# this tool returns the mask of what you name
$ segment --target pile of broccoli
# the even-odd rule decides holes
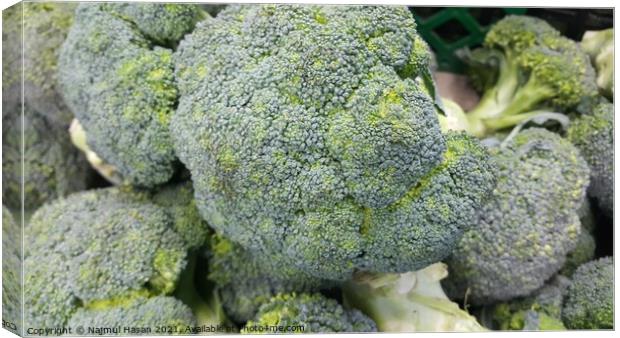
[[[586,34],[581,42],[571,40],[540,18],[510,15],[493,24],[480,48],[463,52],[470,81],[481,94],[481,101],[470,111],[440,97],[434,81],[431,50],[420,34],[410,8],[393,6],[219,5],[116,3],[21,3],[3,12],[3,324],[17,334],[36,327],[44,335],[67,334],[46,328],[67,328],[79,335],[149,335],[226,333],[363,332],[613,329],[613,258],[603,240],[613,232],[613,89],[609,65],[609,31]]]

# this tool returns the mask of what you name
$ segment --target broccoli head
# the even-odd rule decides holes
[[[26,239],[29,244],[25,251],[25,324],[32,327],[53,327],[64,326],[73,321],[80,323],[102,314],[101,320],[111,324],[123,320],[126,325],[138,324],[157,320],[159,325],[178,325],[191,326],[196,321],[210,324],[219,321],[218,308],[212,308],[211,317],[206,317],[204,311],[208,306],[195,308],[200,299],[194,296],[194,256],[188,253],[192,245],[183,239],[192,237],[186,231],[193,231],[196,227],[178,226],[175,222],[179,219],[169,210],[151,202],[149,194],[118,188],[108,188],[77,193],[44,205],[34,214],[26,231]],[[166,296],[172,295],[182,284],[183,290],[177,295],[178,300],[167,300]],[[158,304],[175,303],[180,303],[168,309],[158,308]],[[135,319],[137,323],[128,323],[127,319]],[[113,319],[116,314],[126,316]]]
[[[590,167],[591,171],[591,183],[588,189],[589,195],[597,200],[600,207],[609,215],[613,214],[614,151],[614,105],[605,101],[596,106],[591,114],[581,116],[572,121],[567,134],[568,139],[578,148]]]
[[[64,127],[68,127],[73,115],[62,99],[57,79],[58,57],[59,50],[71,26],[76,5],[71,3],[60,3],[48,2],[44,3],[30,2],[25,2],[6,9],[3,13],[3,110],[14,111],[21,111],[23,83],[23,100],[27,102],[31,109],[44,116],[52,123]]]
[[[29,104],[24,104],[23,115],[21,108],[13,111],[3,109],[2,124],[2,149],[3,153],[2,162],[2,192],[4,203],[10,208],[21,209],[23,196],[25,210],[34,210],[45,202],[86,188],[91,176],[88,164],[84,156],[71,143],[69,135],[66,129],[51,122],[44,116],[35,112]]]
[[[176,160],[168,127],[171,116],[176,109],[177,91],[174,81],[172,49],[181,37],[193,28],[194,23],[204,16],[203,12],[195,5],[178,4],[94,3],[78,5],[74,22],[62,47],[59,60],[59,80],[65,100],[84,128],[88,145],[103,161],[115,167],[124,182],[139,186],[150,187],[168,181],[174,172]]]
[[[608,98],[613,100],[614,62],[614,39],[613,28],[597,31],[589,31],[585,32],[582,38],[581,45],[582,49],[590,56],[591,60],[595,67],[597,72],[597,77],[596,82],[602,94]]]
[[[362,273],[358,274],[344,285],[344,293],[345,303],[361,310],[376,322],[378,329],[382,332],[404,332],[485,331],[486,329],[479,324],[476,319],[450,300],[443,291],[440,281],[448,275],[448,269],[444,263],[436,263],[421,270],[402,274],[384,274]]]
[[[539,288],[562,267],[568,253],[575,248],[581,228],[577,211],[582,204],[589,181],[589,172],[587,164],[573,145],[558,135],[543,129],[533,128],[521,132],[498,147],[491,149],[493,161],[497,166],[497,186],[479,211],[478,226],[467,231],[461,239],[447,262],[451,272],[445,283],[449,295],[456,298],[467,296],[468,301],[480,305],[527,295]]]
[[[227,314],[230,318],[239,323],[243,323],[253,318],[261,304],[265,303],[272,297],[279,293],[300,292],[312,292],[331,287],[333,283],[315,277],[286,263],[282,256],[274,254],[267,256],[254,253],[220,235],[214,234],[211,239],[209,251],[209,272],[208,277],[216,286]]]
[[[562,319],[567,328],[572,329],[609,329],[613,328],[614,318],[613,310],[614,290],[614,274],[613,259],[610,257],[605,257],[581,265],[575,272],[572,277],[572,282],[568,289],[562,312]]]
[[[19,334],[21,330],[22,307],[21,303],[22,285],[21,279],[22,273],[22,230],[18,223],[14,219],[10,211],[3,205],[2,208],[2,313],[3,327]]]
[[[428,75],[429,50],[415,31],[415,23],[408,9],[399,7],[279,6],[228,6],[215,19],[202,21],[180,44],[175,57],[177,79],[181,97],[171,124],[177,154],[192,174],[198,208],[209,224],[228,238],[258,254],[282,253],[301,269],[320,278],[346,280],[354,270],[402,272],[423,267],[445,257],[466,228],[482,198],[492,188],[492,177],[487,162],[487,152],[473,139],[454,132],[445,137],[441,132]]]
[[[311,294],[302,293],[302,294],[291,293],[277,295],[261,306],[257,314],[253,320],[248,321],[241,333],[252,334],[261,333],[260,328],[279,326],[301,326],[304,333],[339,332],[376,332],[377,328],[374,322],[356,309],[346,310],[336,301],[317,293]],[[262,331],[262,333],[275,333],[270,331]]]
[[[473,83],[484,91],[479,104],[467,114],[468,120],[463,127],[472,134],[481,137],[530,119],[544,112],[550,111],[587,110],[595,100],[596,92],[595,74],[588,57],[576,42],[566,38],[542,19],[525,16],[507,16],[493,25],[485,38],[482,51],[471,53],[468,57],[474,71],[483,71],[486,75],[475,75]],[[484,72],[481,67],[489,67]]]
[[[565,276],[570,277],[579,266],[595,258],[596,242],[593,236],[583,224],[583,219],[581,219],[582,225],[580,234],[579,234],[575,248],[567,254],[565,262],[559,273]]]
[[[563,276],[556,276],[547,282],[544,286],[525,297],[517,298],[508,302],[504,302],[483,308],[484,317],[489,317],[492,329],[503,330],[525,330],[529,331],[550,330],[565,330],[561,317],[562,305],[567,289],[570,284],[570,280]]]

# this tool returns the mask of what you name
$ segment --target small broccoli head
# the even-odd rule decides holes
[[[71,25],[76,4],[70,3],[60,3],[48,2],[44,3],[26,2],[9,8],[3,12],[3,110],[14,111],[21,111],[23,84],[23,100],[29,105],[31,109],[44,116],[52,123],[60,126],[67,127],[73,117],[72,113],[64,103],[60,94],[57,81],[58,53]]]
[[[23,114],[21,108],[13,111],[3,110],[2,125],[2,167],[3,177],[2,192],[4,203],[11,208],[21,208],[22,192],[24,200],[24,208],[28,210],[34,210],[45,202],[86,188],[90,174],[88,164],[83,156],[71,143],[68,132],[64,127],[51,123],[48,119],[34,111],[29,104],[25,104]]]
[[[2,208],[2,320],[7,324],[2,326],[16,333],[21,333],[22,304],[21,306],[22,283],[21,281],[22,271],[22,230],[18,223],[14,219],[10,211],[3,205]]]
[[[524,16],[508,16],[493,25],[485,38],[483,50],[471,53],[472,72],[489,65],[488,76],[474,76],[474,81],[484,92],[478,105],[469,113],[466,128],[471,134],[482,137],[487,136],[496,131],[513,126],[550,110],[564,112],[571,110],[587,111],[595,101],[597,93],[594,70],[587,56],[577,43],[563,36],[542,19]]]
[[[597,84],[603,95],[610,99],[613,99],[614,63],[614,47],[613,28],[597,31],[588,31],[584,33],[581,43],[581,46],[585,52],[589,55],[597,71]]]
[[[570,329],[609,329],[613,328],[614,316],[613,310],[614,288],[614,276],[613,259],[610,257],[605,257],[581,265],[575,272],[572,277],[572,282],[568,289],[562,312],[562,318],[565,325]]]
[[[584,225],[582,225],[581,230],[575,248],[567,254],[565,263],[559,273],[565,276],[570,277],[579,266],[591,260],[595,257],[596,243],[594,238]]]
[[[228,6],[215,19],[204,21],[181,42],[175,56],[177,77],[181,97],[171,125],[177,153],[192,174],[199,211],[210,225],[232,240],[258,254],[285,253],[297,267],[321,278],[346,280],[355,269],[369,270],[409,271],[443,259],[465,228],[482,192],[491,187],[483,151],[472,141],[445,138],[440,130],[433,98],[427,88],[428,48],[418,37],[410,11],[399,7],[280,6]]]
[[[161,208],[149,202],[146,195],[112,188],[77,193],[43,206],[34,214],[26,231],[26,240],[29,244],[25,249],[25,322],[27,326],[64,326],[78,309],[122,307],[128,306],[137,298],[169,294],[175,289],[180,273],[186,263],[186,245],[181,237],[173,231],[173,219]]]
[[[119,306],[92,306],[79,308],[68,322],[68,327],[75,328],[80,327],[107,328],[118,331],[103,332],[99,335],[119,336],[128,335],[153,335],[153,331],[147,332],[146,328],[152,330],[157,327],[164,329],[160,334],[188,334],[187,328],[195,326],[196,322],[191,309],[181,301],[173,297],[161,296],[146,298],[139,298]],[[130,331],[124,328],[136,328]]]
[[[173,72],[172,51],[168,45],[179,40],[202,15],[197,6],[182,4],[98,4],[81,4],[76,11],[75,21],[62,47],[59,59],[59,80],[65,100],[86,131],[88,146],[105,162],[115,167],[127,183],[148,187],[166,182],[172,175],[175,169],[175,157],[168,126],[172,114],[176,108],[177,94]]]
[[[568,130],[568,138],[579,150],[590,166],[591,172],[591,183],[588,189],[588,193],[597,200],[600,207],[610,216],[613,212],[613,195],[614,191],[613,187],[614,137],[614,106],[610,103],[604,102],[597,105],[591,114],[587,115],[583,115],[573,121]]]
[[[254,253],[227,239],[220,235],[213,234],[211,240],[209,252],[209,271],[208,278],[215,283],[220,295],[225,310],[229,317],[239,323],[243,323],[254,317],[260,305],[267,302],[271,298],[279,293],[298,292],[311,292],[330,287],[333,283],[312,276],[305,272],[290,265],[279,255],[274,254],[267,256]]]
[[[563,276],[557,276],[549,280],[543,287],[533,292],[530,296],[515,299],[508,302],[501,303],[485,308],[484,312],[489,315],[493,329],[504,330],[565,330],[561,317],[562,305],[567,289],[570,284],[570,280]]]
[[[336,301],[317,293],[313,294],[300,294],[292,293],[277,295],[261,306],[255,318],[247,322],[242,332],[246,334],[257,334],[256,328],[268,326],[301,326],[304,333],[341,332],[377,332],[375,323],[357,310],[346,310]],[[269,331],[264,333],[274,333]]]
[[[478,217],[478,225],[465,233],[448,261],[450,272],[446,285],[451,296],[462,299],[467,293],[467,299],[475,304],[486,304],[526,295],[542,286],[544,282],[561,268],[568,253],[574,249],[580,232],[580,222],[576,211],[582,205],[589,179],[589,171],[586,163],[572,144],[559,136],[543,129],[529,129],[520,133],[501,148],[492,149],[493,160],[497,165],[497,185],[489,198],[480,210]]]

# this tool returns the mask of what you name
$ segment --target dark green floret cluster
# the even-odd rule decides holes
[[[482,43],[458,51],[466,67],[464,74],[447,74],[436,36],[429,35],[428,14],[441,8],[390,6],[266,4],[207,4],[116,2],[60,3],[24,2],[3,11],[2,187],[3,203],[3,327],[20,335],[94,335],[99,336],[412,332],[555,331],[577,329],[613,329],[613,210],[614,110],[612,96],[613,29],[569,37],[540,17],[509,15],[489,21]],[[455,37],[442,28],[436,31],[446,41]]]

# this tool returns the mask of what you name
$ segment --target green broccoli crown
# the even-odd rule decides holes
[[[173,175],[175,158],[168,127],[171,116],[176,109],[177,93],[174,78],[171,44],[192,29],[194,22],[203,15],[195,5],[173,4],[105,4],[82,4],[77,9],[74,23],[61,50],[59,61],[59,79],[65,100],[86,131],[88,144],[93,151],[106,162],[116,167],[126,182],[140,186],[151,186],[165,182]]]
[[[29,104],[25,104],[23,114],[21,108],[13,110],[3,110],[2,123],[2,171],[3,175],[2,194],[4,202],[8,207],[18,209],[22,207],[22,192],[24,199],[24,209],[29,210],[34,210],[46,201],[85,189],[89,177],[88,164],[79,151],[72,146],[69,136],[65,128],[51,122],[44,116],[35,112]]]
[[[451,296],[461,298],[467,293],[468,300],[475,304],[484,304],[526,295],[542,286],[544,282],[559,270],[564,263],[566,254],[574,249],[581,229],[577,211],[583,202],[586,188],[589,182],[589,171],[586,163],[572,144],[558,135],[543,129],[533,128],[520,133],[502,147],[492,150],[494,161],[497,165],[497,185],[488,200],[480,210],[477,227],[467,231],[458,244],[448,261],[450,272],[446,285]]]
[[[613,28],[597,31],[586,31],[581,42],[581,46],[585,52],[589,55],[597,71],[597,84],[602,94],[606,96],[609,99],[613,99],[614,67],[614,47]]]
[[[33,110],[47,118],[53,123],[67,128],[73,116],[64,103],[60,95],[56,76],[59,50],[71,26],[73,15],[76,5],[71,3],[40,3],[26,2],[9,8],[3,12],[3,110],[13,111],[21,111],[22,98]]]
[[[228,6],[215,19],[204,21],[181,42],[175,56],[177,77],[181,98],[171,124],[177,154],[192,173],[198,208],[210,225],[232,240],[257,253],[284,253],[300,268],[320,278],[347,279],[355,269],[405,271],[422,267],[445,257],[463,230],[469,226],[469,218],[478,205],[478,198],[491,187],[484,151],[473,141],[461,136],[445,137],[441,134],[433,99],[419,83],[428,71],[428,49],[417,36],[415,23],[406,8],[393,7],[283,6]],[[473,189],[465,183],[478,182]]]
[[[312,292],[332,286],[330,282],[312,276],[307,273],[288,264],[278,255],[262,255],[251,252],[220,235],[214,234],[211,239],[209,254],[209,271],[208,278],[216,284],[225,310],[229,317],[239,323],[243,323],[254,317],[260,305],[267,302],[271,298],[279,293],[298,292]]]
[[[6,324],[5,328],[10,329],[17,329],[13,332],[19,333],[21,329],[22,307],[21,303],[22,287],[21,279],[22,273],[22,243],[21,239],[22,229],[14,219],[10,211],[3,205],[2,208],[2,320],[8,322],[15,324],[17,328]]]
[[[346,310],[336,301],[317,293],[313,294],[293,294],[281,294],[277,295],[261,306],[257,315],[253,320],[248,321],[241,333],[256,334],[250,327],[257,326],[302,326],[305,333],[338,332],[376,332],[377,328],[374,322],[357,310]]]
[[[484,93],[479,103],[468,115],[468,123],[464,128],[475,136],[486,136],[495,131],[510,127],[533,118],[543,112],[557,110],[564,112],[571,110],[585,111],[594,103],[597,91],[594,71],[587,56],[577,43],[563,36],[542,19],[524,16],[507,16],[495,24],[487,34],[482,51],[473,53],[467,58],[472,67],[471,72],[475,72],[483,67],[490,67],[491,71],[487,76],[474,75],[474,82]]]
[[[484,310],[489,312],[494,329],[505,330],[565,330],[561,317],[562,305],[567,289],[570,284],[570,280],[563,276],[556,276],[550,280],[542,287],[526,297],[518,298],[508,302],[496,304]]]
[[[25,234],[28,245],[25,252],[25,321],[27,326],[64,326],[79,308],[103,308],[128,305],[138,298],[168,294],[172,292],[186,263],[186,245],[181,237],[173,231],[173,219],[161,208],[149,202],[144,194],[134,193],[113,188],[77,193],[43,206],[33,215]]]
[[[578,148],[590,167],[591,171],[591,183],[588,190],[589,195],[597,199],[599,206],[607,213],[611,215],[613,211],[613,188],[614,134],[614,106],[610,103],[605,102],[597,105],[591,114],[587,115],[583,115],[578,118],[573,120],[568,130],[568,139]]]
[[[572,282],[568,289],[562,312],[562,318],[565,325],[570,329],[609,329],[613,328],[614,316],[613,312],[614,286],[614,276],[613,259],[610,257],[605,257],[594,261],[589,262],[580,266],[575,272],[572,277]]]
[[[105,306],[101,307],[79,308],[68,322],[68,327],[75,328],[79,327],[108,328],[112,329],[119,328],[118,332],[112,331],[108,332],[96,333],[98,335],[118,336],[131,335],[155,334],[154,328],[158,327],[167,330],[161,333],[187,334],[186,330],[188,326],[192,327],[196,325],[196,321],[190,308],[175,297],[159,296],[147,298],[139,298],[124,305],[112,307]],[[128,331],[124,329],[129,327],[138,328],[150,328],[151,332]]]

